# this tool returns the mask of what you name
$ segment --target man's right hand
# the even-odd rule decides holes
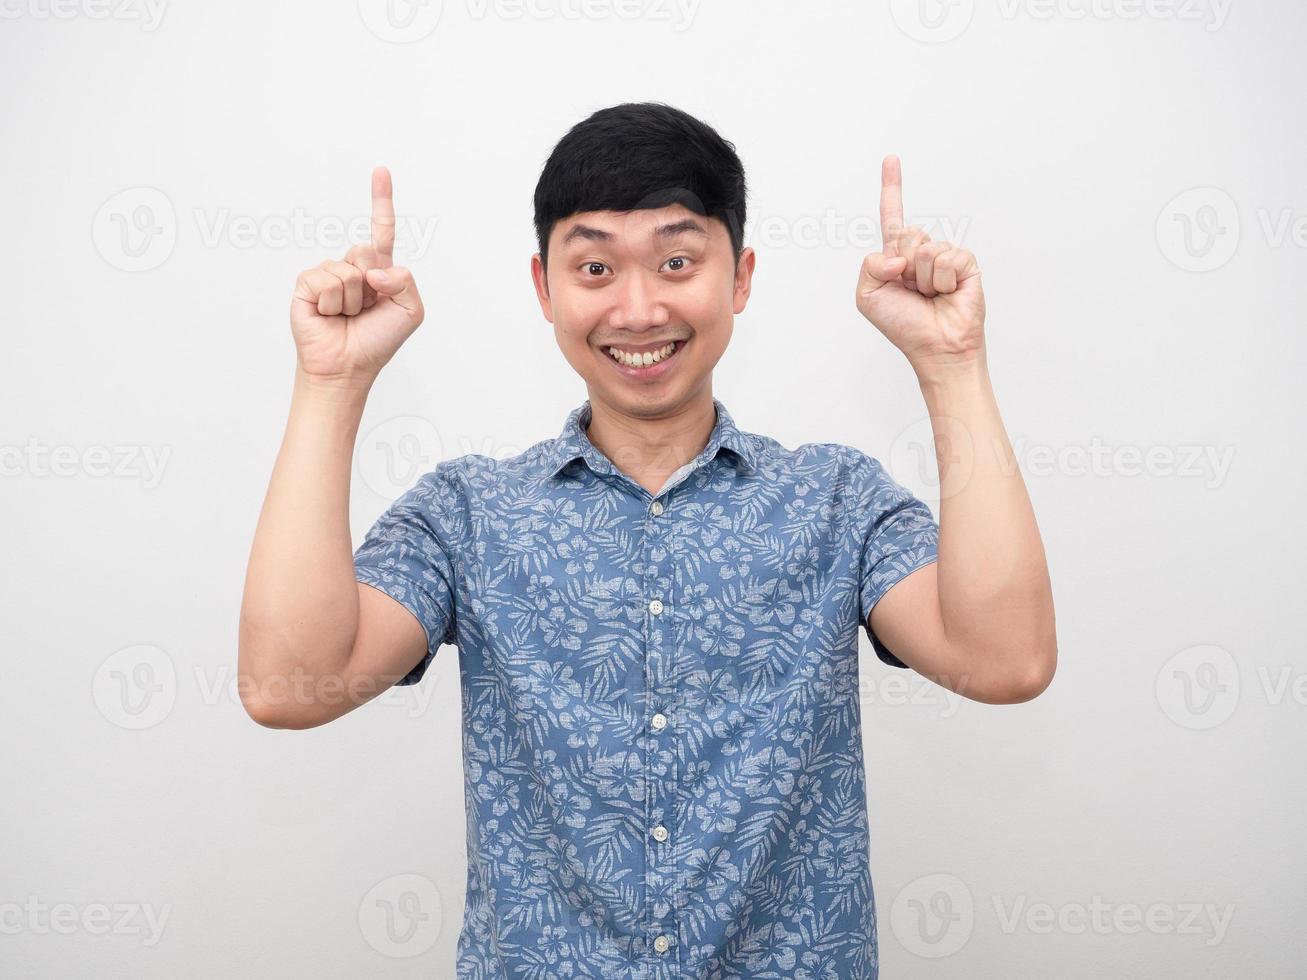
[[[417,329],[424,317],[423,305],[409,269],[392,265],[396,223],[390,174],[385,167],[376,167],[372,174],[371,243],[352,247],[341,261],[329,260],[301,273],[296,281],[291,308],[291,326],[301,372],[315,380],[369,385],[406,339]]]

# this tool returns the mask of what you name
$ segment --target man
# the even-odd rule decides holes
[[[394,684],[416,684],[442,643],[460,650],[469,876],[456,965],[459,977],[876,978],[878,968],[857,680],[859,623],[882,659],[987,704],[1028,701],[1050,683],[1056,659],[1053,607],[1041,539],[989,386],[983,340],[984,301],[974,256],[903,225],[899,160],[885,159],[881,203],[885,249],[864,259],[856,292],[857,308],[906,355],[918,378],[940,447],[941,523],[864,452],[828,442],[790,448],[739,428],[712,391],[712,373],[748,300],[756,255],[742,244],[746,179],[733,147],[703,122],[663,104],[627,104],[596,112],[561,139],[543,169],[534,198],[539,248],[530,266],[543,314],[588,393],[558,434],[505,461],[474,453],[439,463],[377,521],[351,561],[347,508],[351,454],[367,391],[424,314],[411,272],[392,263],[394,217],[389,173],[373,172],[373,242],[300,274],[290,314],[298,358],[290,418],[252,549],[241,620],[240,668],[244,706],[260,724],[301,729],[329,722]],[[289,678],[307,679],[308,697],[278,696]]]

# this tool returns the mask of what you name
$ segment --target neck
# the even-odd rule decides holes
[[[611,404],[590,394],[591,418],[586,430],[587,438],[622,472],[655,494],[670,474],[699,454],[706,445],[716,421],[711,387],[705,386],[703,390],[677,406],[638,414]]]

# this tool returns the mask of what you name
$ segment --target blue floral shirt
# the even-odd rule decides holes
[[[878,963],[858,689],[858,635],[878,599],[901,578],[937,558],[938,527],[928,507],[891,479],[877,460],[847,445],[808,442],[791,451],[772,438],[739,430],[716,398],[716,422],[706,446],[652,497],[588,441],[589,400],[570,412],[561,433],[503,461],[475,453],[438,463],[379,518],[355,553],[356,578],[406,605],[427,631],[427,654],[398,684],[416,684],[442,643],[457,646],[460,665],[468,873],[457,959],[458,978],[651,978],[858,980],[877,977]],[[880,660],[905,666],[872,635]]]

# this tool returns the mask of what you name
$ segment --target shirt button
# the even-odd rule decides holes
[[[660,731],[667,725],[667,719],[665,715],[661,713],[655,713],[650,720],[652,728],[656,731]]]
[[[659,615],[663,610],[663,603],[658,599],[653,599],[649,604],[649,610],[654,615]]]
[[[659,953],[664,953],[669,949],[670,941],[666,935],[660,935],[655,938],[653,945],[655,950]]]
[[[668,837],[668,831],[664,826],[658,825],[651,830],[652,835],[657,841],[662,842],[666,841]]]
[[[652,504],[650,509],[652,514],[655,516],[659,516],[664,512],[664,508],[661,502],[655,500]]]

